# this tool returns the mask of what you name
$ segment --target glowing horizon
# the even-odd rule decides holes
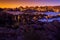
[[[26,6],[58,6],[56,5],[60,6],[60,0],[0,0],[0,8],[15,8],[21,6],[25,7]]]

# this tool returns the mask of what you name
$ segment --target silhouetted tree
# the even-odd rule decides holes
[[[0,7],[0,11],[3,11],[2,7],[1,9]]]

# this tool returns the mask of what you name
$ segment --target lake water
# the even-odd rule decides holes
[[[51,22],[55,20],[58,20],[60,23],[60,16],[59,18],[55,18],[49,19],[43,18],[45,19],[40,19],[37,21],[48,22],[46,21]],[[59,13],[60,15],[60,13],[52,12],[45,12],[44,14],[53,16],[57,16]]]
[[[46,21],[51,22],[55,20],[58,20],[60,23],[60,18],[54,18],[52,19],[40,19],[37,21],[48,22]]]
[[[60,14],[60,12],[33,12],[30,14],[36,14],[36,13],[40,14],[44,14],[52,16],[58,16],[56,15]],[[57,18],[49,19],[43,18],[45,19],[40,19],[37,21],[47,22],[48,19],[48,22],[52,22],[54,20],[58,20],[60,23],[60,18]],[[23,14],[23,12],[18,12],[20,11],[14,12],[13,11],[11,12],[12,11],[8,12],[10,11],[6,12],[14,15]]]
[[[59,12],[45,12],[44,14],[48,15],[55,16],[59,14],[60,14]]]

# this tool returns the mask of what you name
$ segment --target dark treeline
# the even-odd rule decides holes
[[[8,11],[19,11],[23,12],[29,10],[29,11],[38,12],[60,12],[60,6],[42,6],[38,7],[40,6],[31,7],[33,6],[29,7],[28,6],[24,7],[21,6],[17,8],[0,8],[0,11],[5,11],[3,10]]]

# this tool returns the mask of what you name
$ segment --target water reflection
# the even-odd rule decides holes
[[[37,14],[45,14],[51,16],[56,16],[60,14],[60,12],[33,12],[30,14],[34,14],[32,15]],[[56,20],[60,21],[60,18],[51,18],[53,19],[41,18],[43,19],[38,19],[38,21],[47,22],[48,19],[48,22],[53,22],[51,21]],[[6,12],[14,15],[24,14],[23,13],[25,12],[13,12],[10,11]]]
[[[49,19],[43,18],[45,19],[38,19],[38,21],[47,22],[48,19],[48,22],[53,22],[51,21],[58,20],[60,23],[60,18],[55,18]]]
[[[60,13],[54,12],[45,12],[44,14],[48,15],[55,16],[59,14],[60,14]]]

